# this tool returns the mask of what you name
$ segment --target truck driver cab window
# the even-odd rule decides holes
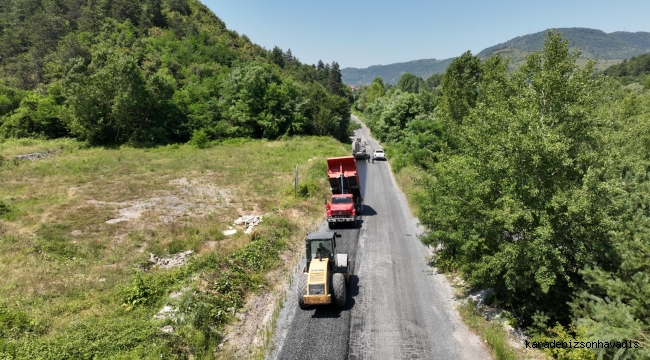
[[[352,203],[353,201],[352,197],[333,197],[332,200],[332,204],[345,204]]]

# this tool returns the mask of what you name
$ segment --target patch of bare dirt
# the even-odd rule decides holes
[[[188,217],[202,217],[220,209],[227,207],[232,200],[232,193],[230,189],[221,189],[209,184],[204,184],[196,180],[189,180],[184,177],[179,179],[170,180],[168,184],[177,186],[177,190],[173,191],[161,190],[155,191],[158,196],[146,199],[118,202],[109,202],[92,200],[88,202],[97,206],[113,207],[120,215],[105,222],[111,224],[131,221],[142,218],[144,214],[155,216],[162,223],[170,223]],[[76,193],[76,189],[71,192]]]

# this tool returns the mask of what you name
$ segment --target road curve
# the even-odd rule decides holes
[[[421,230],[408,208],[404,195],[398,190],[387,162],[379,161],[372,163],[357,161],[364,193],[364,213],[361,227],[357,229],[338,229],[343,236],[336,241],[340,253],[347,253],[354,264],[346,307],[340,309],[330,306],[301,310],[297,306],[295,280],[277,320],[270,359],[490,359],[489,355],[476,335],[470,332],[461,321],[454,307],[451,288],[442,275],[432,274],[424,259],[431,253],[417,238]],[[354,134],[367,142],[370,151],[380,147],[364,126]],[[319,230],[327,230],[325,222]],[[295,268],[294,279],[300,271]]]

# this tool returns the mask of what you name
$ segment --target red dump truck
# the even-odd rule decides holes
[[[326,203],[327,217],[328,224],[330,229],[334,228],[337,223],[346,223],[356,227],[357,221],[361,214],[363,201],[361,193],[361,187],[355,159],[353,156],[327,158],[328,169],[327,171],[332,195],[330,201]]]

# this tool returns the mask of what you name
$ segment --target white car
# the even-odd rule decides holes
[[[380,149],[373,151],[373,156],[375,159],[379,159],[386,160],[386,159],[385,155],[384,150]]]

